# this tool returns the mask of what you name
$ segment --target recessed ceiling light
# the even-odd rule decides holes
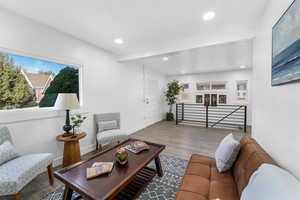
[[[169,59],[169,58],[165,56],[164,58],[163,56],[163,61],[168,61]]]
[[[215,16],[215,12],[211,11],[204,13],[203,18],[204,21],[208,21],[213,19]]]
[[[245,65],[241,65],[240,67],[241,69],[245,69],[247,67]]]
[[[123,44],[124,42],[122,38],[117,38],[113,41],[117,44]]]

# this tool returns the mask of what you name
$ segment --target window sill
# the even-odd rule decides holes
[[[57,111],[50,107],[48,108],[39,108],[34,108],[17,109],[11,110],[1,110],[0,113],[0,125],[6,125],[10,124],[19,123],[30,121],[35,121],[47,119],[58,118],[65,117],[65,111]],[[79,110],[75,112],[77,113],[76,114],[80,113],[81,114],[86,114]]]

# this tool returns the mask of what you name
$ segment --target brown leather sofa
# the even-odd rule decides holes
[[[176,200],[210,200],[214,199],[223,200],[236,200],[240,199],[241,193],[246,186],[253,172],[256,171],[259,166],[264,163],[275,164],[275,163],[272,159],[255,140],[249,137],[245,137],[240,141],[241,147],[239,155],[234,165],[231,170],[224,173],[219,173],[216,168],[215,159],[198,155],[192,155],[185,174],[176,196]]]

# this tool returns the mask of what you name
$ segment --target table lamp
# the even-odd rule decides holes
[[[55,110],[66,110],[66,121],[64,127],[63,125],[64,134],[61,136],[65,137],[69,137],[73,135],[73,134],[69,132],[72,130],[72,126],[70,124],[70,118],[69,116],[70,110],[77,109],[81,108],[80,107],[80,105],[78,101],[77,94],[73,93],[59,93],[56,100],[54,107]]]

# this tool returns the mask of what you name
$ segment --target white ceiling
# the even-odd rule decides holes
[[[19,14],[53,27],[61,31],[72,35],[83,40],[105,49],[119,56],[122,61],[147,55],[155,55],[163,53],[176,51],[193,47],[198,47],[250,38],[254,36],[254,26],[262,13],[266,0],[152,0],[90,0],[86,1],[82,0],[0,0],[0,6]],[[212,10],[216,12],[216,17],[213,21],[205,22],[201,19],[204,12]],[[124,44],[120,45],[114,44],[113,39],[120,37],[124,39]],[[182,56],[183,52],[177,56]]]
[[[253,41],[252,39],[246,40],[227,43],[203,47],[187,50],[166,54],[144,58],[128,61],[134,63],[138,64],[142,64],[146,67],[152,68],[153,70],[166,75],[177,75],[198,73],[209,72],[224,71],[241,70],[239,66],[245,66],[247,69],[252,68],[253,45]],[[167,61],[162,60],[164,57],[168,57]]]

